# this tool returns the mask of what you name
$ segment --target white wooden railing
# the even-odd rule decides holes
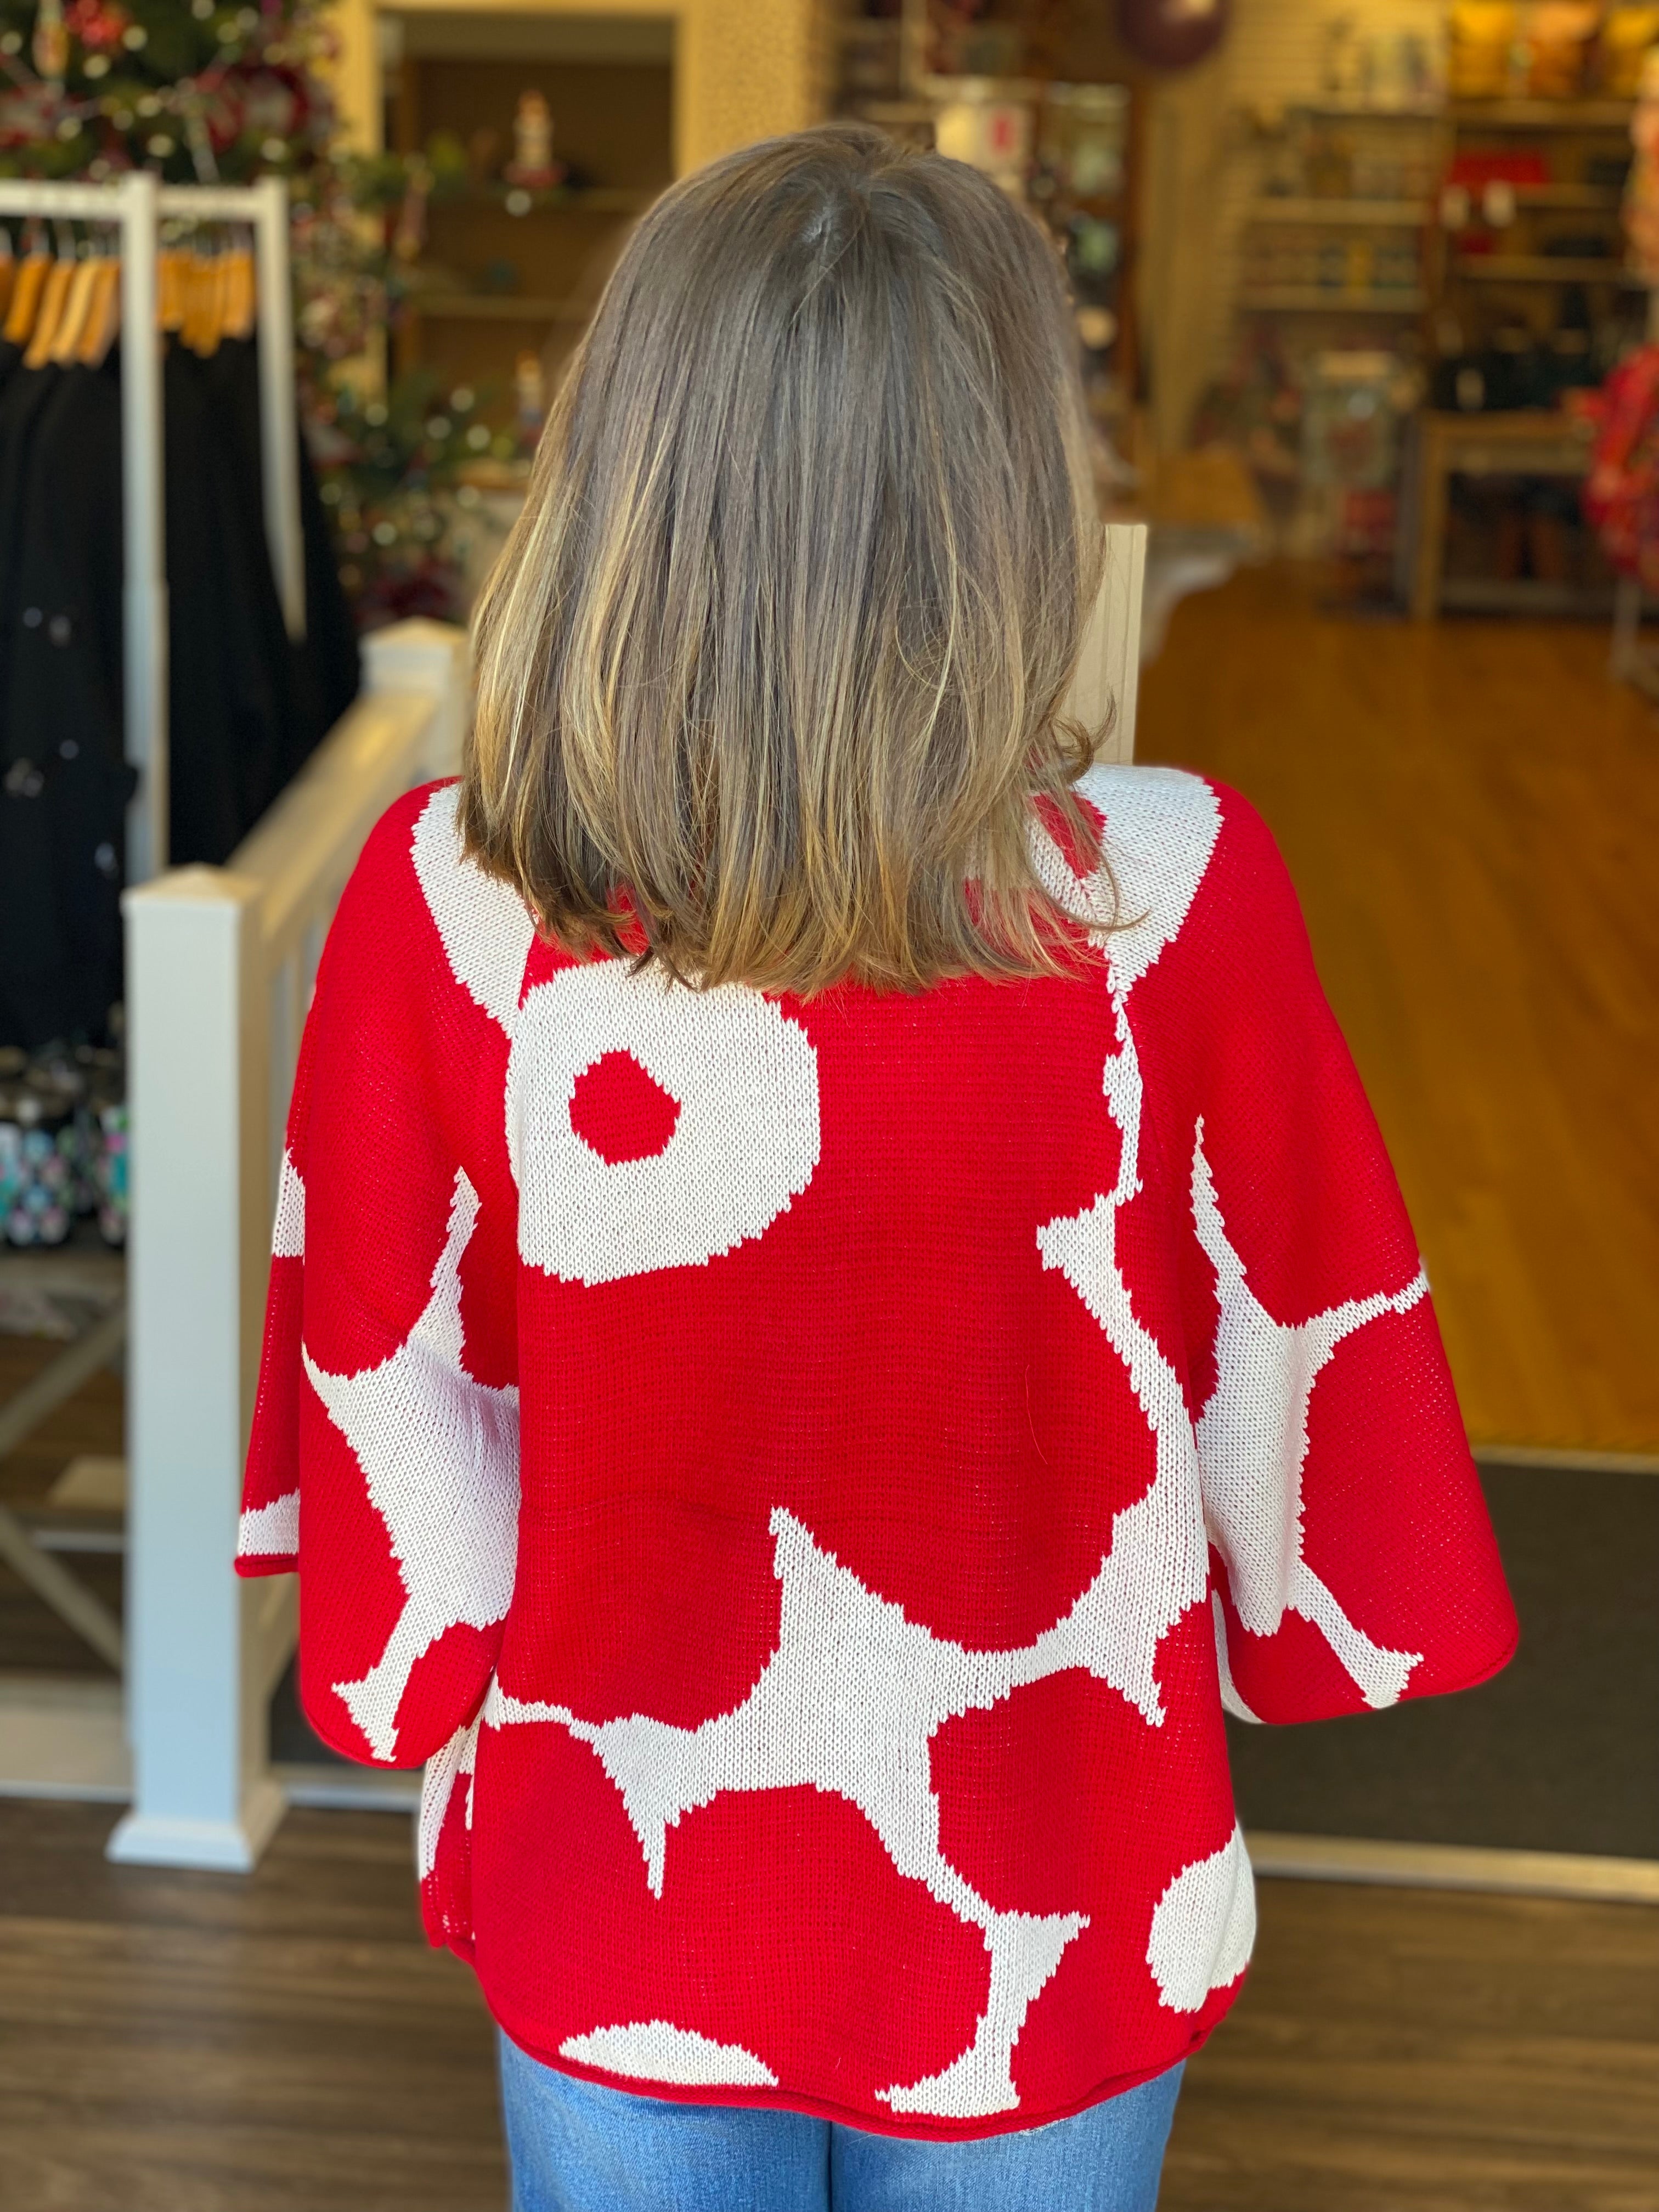
[[[126,896],[132,1170],[128,1389],[127,1731],[131,1750],[132,1806],[111,1838],[110,1856],[124,1861],[245,1869],[253,1864],[284,1808],[268,1754],[268,1701],[295,1645],[295,1607],[291,1577],[240,1583],[230,1571],[264,1299],[276,1167],[304,1014],[328,921],[369,828],[399,792],[458,767],[466,679],[461,634],[434,623],[407,623],[368,641],[365,692],[225,868],[177,868]]]

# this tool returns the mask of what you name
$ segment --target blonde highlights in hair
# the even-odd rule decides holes
[[[1030,846],[1033,805],[1057,811],[1075,849],[1096,855],[1094,834],[1070,793],[1094,740],[1061,714],[1103,560],[1069,311],[1054,254],[1036,226],[977,173],[859,125],[830,125],[727,155],[670,189],[635,229],[564,378],[541,441],[526,509],[484,592],[476,622],[477,709],[465,766],[460,817],[470,850],[523,893],[550,935],[576,952],[647,951],[687,980],[812,994],[850,975],[879,988],[922,989],[949,975],[1038,973],[1062,959],[1059,915],[1037,879]]]

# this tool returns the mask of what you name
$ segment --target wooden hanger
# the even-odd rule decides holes
[[[33,371],[45,367],[49,362],[68,296],[80,264],[67,258],[53,258],[46,277],[23,365]]]
[[[213,348],[215,351],[228,335],[232,281],[232,251],[227,244],[213,258],[213,302],[214,316]]]
[[[204,358],[210,358],[217,350],[223,328],[223,255],[218,252],[203,251],[197,257],[198,297],[196,326],[196,349]]]
[[[199,352],[198,334],[201,307],[200,271],[198,258],[193,249],[179,256],[179,295],[180,313],[177,333],[179,342],[191,352]]]
[[[179,333],[181,342],[199,357],[210,356],[216,343],[214,304],[215,279],[211,258],[197,247],[187,257],[185,273],[185,311]]]
[[[178,248],[162,248],[157,258],[158,324],[163,331],[178,332],[185,320],[185,255]]]
[[[109,352],[119,325],[121,264],[118,255],[103,256],[97,264],[95,288],[87,316],[78,358],[83,365],[94,368],[101,367]]]
[[[17,264],[9,234],[0,234],[4,239],[4,252],[0,254],[0,324],[3,320],[9,310],[16,276]]]
[[[244,341],[252,335],[256,319],[257,302],[253,256],[246,246],[238,246],[228,256],[225,336]]]
[[[76,263],[51,348],[51,360],[54,365],[66,367],[77,361],[88,311],[96,284],[99,264],[97,259],[88,254]]]
[[[44,288],[52,264],[51,256],[40,246],[34,247],[18,266],[3,331],[3,339],[14,345],[26,348],[32,336]]]

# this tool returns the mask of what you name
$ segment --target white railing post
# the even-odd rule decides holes
[[[430,693],[436,705],[420,770],[425,779],[459,774],[467,703],[467,641],[465,633],[451,625],[424,619],[411,619],[370,634],[362,643],[365,688],[374,693],[388,691]]]
[[[1097,757],[1122,763],[1133,760],[1142,638],[1142,609],[1147,535],[1145,524],[1110,523],[1105,526],[1105,560],[1099,592],[1085,629],[1079,664],[1063,710],[1090,728],[1108,725]]]
[[[268,1771],[264,1615],[273,1601],[269,1585],[244,1586],[234,1576],[240,1467],[263,1285],[255,1259],[267,1243],[265,1004],[258,972],[258,884],[219,870],[186,867],[126,896],[128,1007],[133,1036],[129,1392],[128,1731],[134,1758],[134,1803],[108,1845],[116,1860],[243,1869],[252,1867],[282,1814],[284,1799]]]

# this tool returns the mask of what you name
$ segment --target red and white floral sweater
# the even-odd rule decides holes
[[[427,1767],[417,1856],[430,1935],[473,1960],[492,2010],[514,2041],[556,2068],[638,2092],[798,2108],[877,2130],[939,2139],[1034,2127],[1163,2070],[1200,2045],[1237,1994],[1255,1929],[1251,1875],[1232,1804],[1222,1716],[1307,1720],[1474,1684],[1505,1662],[1517,1632],[1409,1225],[1375,1124],[1316,976],[1294,895],[1268,834],[1235,794],[1175,770],[1103,767],[1088,776],[1130,926],[1095,934],[1085,978],[946,985],[915,998],[843,987],[806,1002],[731,985],[698,994],[619,961],[578,963],[538,939],[520,902],[461,856],[453,785],[414,793],[376,828],[344,896],[321,964],[290,1120],[241,1536],[241,1571],[301,1573],[301,1693],[314,1727],[354,1759]],[[1043,867],[1085,923],[1110,908],[1039,829]]]

